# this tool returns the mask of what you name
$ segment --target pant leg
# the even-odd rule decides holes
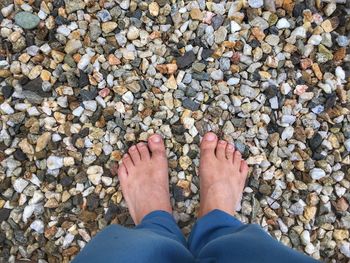
[[[222,263],[231,262],[249,263],[247,262],[271,263],[275,262],[292,263],[310,263],[318,261],[286,246],[269,236],[260,226],[252,224],[244,224],[232,216],[220,210],[214,210],[198,220],[192,231],[188,241],[190,250],[196,259],[196,262],[218,262]]]
[[[147,262],[181,262],[190,263],[194,262],[194,258],[187,248],[187,243],[181,231],[178,227],[173,217],[168,212],[162,211],[154,211],[144,217],[141,223],[133,229],[126,228],[118,225],[111,225],[107,227],[95,236],[83,249],[72,262],[75,263],[94,263],[101,262],[105,263],[118,262],[138,263]]]

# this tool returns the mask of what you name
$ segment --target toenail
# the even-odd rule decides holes
[[[228,146],[227,146],[229,150],[232,150],[230,151],[234,150],[234,146],[232,144],[228,144]]]
[[[130,157],[126,154],[127,155],[124,155],[123,159],[126,159]]]
[[[157,143],[159,143],[161,140],[159,135],[152,135],[150,138],[152,142]]]
[[[222,140],[220,140],[219,143],[221,144],[225,144],[226,142]]]
[[[136,151],[136,145],[135,147],[134,145],[130,147],[130,150],[134,151],[135,149]]]
[[[209,133],[205,135],[205,140],[210,141],[214,141],[216,139],[216,135],[212,133]]]

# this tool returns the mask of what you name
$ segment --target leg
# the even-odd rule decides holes
[[[156,262],[161,258],[163,262],[194,262],[193,256],[187,248],[186,241],[171,214],[164,211],[154,211],[144,217],[141,223],[133,229],[129,229],[118,225],[111,225],[107,227],[93,238],[77,256],[72,263],[113,262],[129,262],[133,263],[146,262]]]
[[[280,262],[314,262],[314,260],[279,243],[262,230],[258,225],[244,225],[234,217],[235,211],[239,204],[248,171],[248,167],[245,161],[241,159],[241,155],[239,151],[235,151],[233,146],[224,141],[217,141],[216,135],[212,133],[208,133],[204,136],[201,146],[201,157],[199,170],[201,202],[199,214],[200,218],[194,228],[189,239],[189,249],[197,259],[204,260],[213,260],[219,262],[232,262],[232,259],[237,259],[237,262],[273,262],[277,260]]]
[[[114,225],[108,227],[96,236],[80,253],[76,258],[74,262],[154,262],[161,258],[163,262],[193,262],[193,255],[188,251],[185,239],[177,225],[171,214],[172,211],[170,201],[167,160],[163,141],[159,135],[152,135],[148,141],[148,145],[141,143],[131,147],[128,152],[123,158],[123,162],[119,167],[117,172],[119,177],[124,197],[128,206],[132,218],[137,226],[133,229],[128,229],[120,226]]]
[[[249,224],[245,225],[231,215],[221,210],[213,210],[199,220],[192,231],[189,241],[189,248],[198,262],[233,262],[233,258],[234,260],[241,263],[260,262],[265,263],[281,262],[292,263],[296,262],[301,263],[306,263],[319,262],[312,258],[285,246],[268,235],[260,226]]]

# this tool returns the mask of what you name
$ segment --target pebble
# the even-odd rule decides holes
[[[349,45],[350,43],[350,39],[345,36],[341,35],[337,37],[336,40],[336,41],[340,47],[345,47]]]
[[[223,80],[223,78],[224,76],[222,71],[220,70],[214,70],[210,75],[213,80]]]
[[[125,102],[129,104],[132,104],[134,100],[134,97],[132,93],[133,92],[127,91],[122,97]]]
[[[15,16],[15,23],[19,26],[25,29],[33,29],[37,27],[40,21],[40,18],[37,16],[29,12],[18,12]]]
[[[310,176],[313,178],[311,179],[317,180],[321,179],[326,176],[326,175],[325,171],[319,168],[315,168],[310,171]]]
[[[188,66],[192,65],[192,64],[196,59],[196,57],[193,51],[192,50],[187,52],[182,56],[177,58],[176,61],[178,68],[181,69],[187,68]]]
[[[250,7],[255,8],[259,8],[263,6],[264,4],[263,0],[248,0],[248,3]]]
[[[33,221],[30,226],[30,228],[34,230],[35,231],[40,234],[44,233],[44,224],[42,220],[36,219],[38,220]]]
[[[280,19],[279,19],[276,25],[277,28],[280,29],[285,29],[290,28],[290,24],[286,18],[282,18]]]
[[[348,122],[348,83],[349,59],[347,53],[349,42],[345,1],[290,1],[257,0],[226,2],[215,1],[179,2],[164,0],[137,2],[128,0],[106,1],[65,0],[12,2],[7,0],[0,4],[1,38],[5,39],[0,53],[12,59],[0,59],[0,159],[2,170],[0,207],[1,235],[4,261],[11,262],[15,259],[33,262],[70,261],[92,237],[107,225],[113,223],[128,226],[132,221],[126,209],[119,181],[110,167],[121,159],[130,146],[140,141],[146,141],[151,133],[162,133],[169,157],[170,185],[174,199],[174,215],[184,233],[188,235],[198,204],[198,177],[196,173],[199,162],[198,144],[205,132],[212,131],[232,143],[252,167],[237,216],[243,222],[259,222],[274,238],[321,261],[341,262],[349,252],[348,240],[350,224],[346,166],[350,163],[350,126]],[[16,19],[22,12],[29,16],[37,23],[30,31],[20,26]]]
[[[61,157],[53,156],[51,155],[47,160],[47,165],[48,169],[52,170],[57,169],[59,169],[63,167],[63,158]]]
[[[87,170],[87,174],[89,179],[92,184],[97,186],[98,185],[100,184],[103,173],[103,168],[101,166],[93,165],[95,166],[90,166]]]
[[[27,180],[20,178],[19,178],[14,181],[13,186],[14,190],[19,193],[22,193],[23,191],[28,185],[29,184]]]

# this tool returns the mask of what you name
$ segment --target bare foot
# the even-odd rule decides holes
[[[201,143],[201,153],[199,170],[200,182],[200,206],[199,217],[203,216],[214,209],[219,209],[234,216],[236,207],[239,205],[248,171],[248,166],[246,162],[241,159],[241,152],[235,150],[233,145],[221,140],[218,142],[217,136],[213,133],[210,132],[205,134]]]
[[[152,135],[148,140],[148,146],[144,143],[139,143],[135,146],[130,147],[129,151],[123,157],[122,163],[118,169],[118,174],[123,194],[129,209],[131,216],[136,224],[139,224],[146,215],[151,212],[157,210],[162,210],[171,213],[172,211],[170,201],[168,171],[168,164],[163,139],[158,135]]]

